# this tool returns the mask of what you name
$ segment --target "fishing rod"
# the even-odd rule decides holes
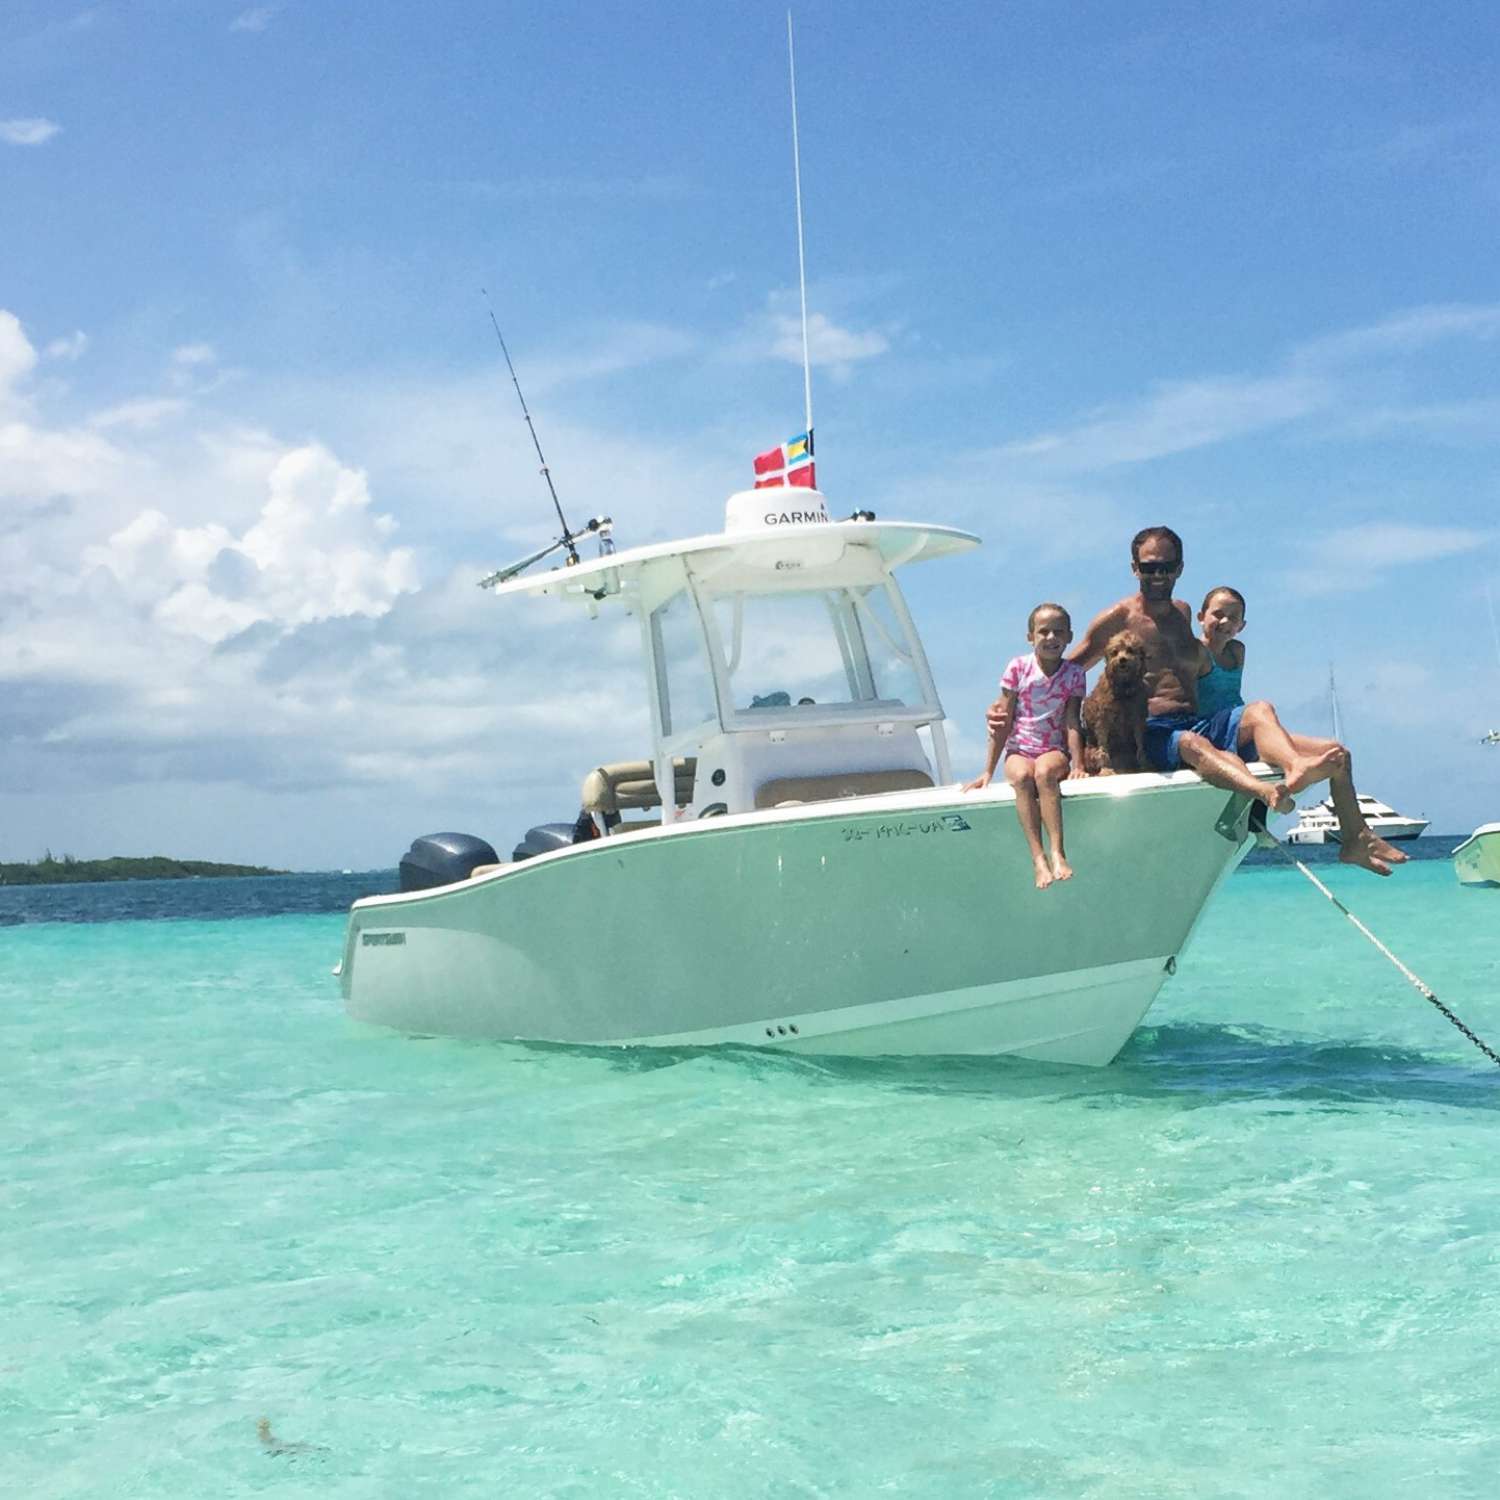
[[[602,544],[609,542],[609,517],[595,517],[588,522],[582,532],[573,532],[565,517],[530,413],[505,341],[486,289],[481,288],[489,317],[495,332],[519,401],[540,465],[540,472],[546,483],[562,532],[561,537],[518,562],[496,571],[480,581],[479,587],[492,587],[515,576],[560,547],[567,548],[566,566],[577,566],[581,560],[576,547],[578,537],[587,533],[600,534]]]

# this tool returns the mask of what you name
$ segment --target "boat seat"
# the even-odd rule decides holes
[[[759,787],[755,795],[755,808],[760,809],[771,808],[788,803],[803,803],[929,788],[935,784],[927,772],[915,769],[839,773],[832,775],[787,777],[770,780]]]
[[[654,766],[648,759],[599,766],[584,778],[581,795],[582,808],[593,813],[616,815],[625,810],[647,810],[661,806],[654,778]],[[673,761],[676,806],[685,806],[692,802],[697,757],[678,757]]]

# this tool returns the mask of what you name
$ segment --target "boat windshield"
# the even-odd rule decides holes
[[[878,705],[884,709],[920,709],[925,702],[913,640],[884,583],[867,586],[760,594],[738,593],[713,599],[713,618],[730,707],[734,713]]]
[[[712,671],[704,651],[702,628],[688,594],[682,591],[652,613],[651,621],[658,672],[658,686],[663,732],[669,735],[718,718]]]

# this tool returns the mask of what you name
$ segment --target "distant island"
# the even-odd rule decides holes
[[[239,877],[282,875],[290,872],[270,868],[211,862],[173,859],[165,856],[135,857],[115,857],[93,860],[79,860],[70,855],[55,859],[49,851],[41,860],[23,863],[0,863],[0,885],[30,885],[135,880],[182,879],[206,877]]]

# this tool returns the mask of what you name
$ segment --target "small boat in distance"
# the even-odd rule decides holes
[[[1455,873],[1460,883],[1473,888],[1485,887],[1500,888],[1500,822],[1480,825],[1472,835],[1455,849],[1453,857]],[[1498,666],[1500,666],[1500,627],[1497,623],[1492,593],[1486,580],[1485,592]],[[1500,729],[1493,729],[1481,738],[1480,745],[1500,747]]]
[[[1500,889],[1500,822],[1483,824],[1466,840],[1454,850],[1453,859],[1456,876],[1460,883],[1468,887]]]
[[[402,864],[402,891],[354,903],[337,972],[350,1016],[412,1033],[605,1045],[749,1045],[838,1055],[999,1054],[1101,1066],[1118,1053],[1177,964],[1209,898],[1249,849],[1247,796],[1210,787],[1189,771],[1078,779],[1063,785],[1072,879],[1038,893],[1008,784],[965,795],[951,770],[938,691],[895,572],[972,549],[980,539],[949,527],[856,515],[832,521],[821,492],[753,489],[729,497],[724,532],[619,551],[601,534],[601,556],[530,577],[503,570],[487,580],[506,601],[547,599],[574,608],[581,624],[610,614],[636,618],[652,737],[649,757],[593,770],[583,779],[580,816],[532,828],[505,863],[482,837],[441,833],[416,840]]]

